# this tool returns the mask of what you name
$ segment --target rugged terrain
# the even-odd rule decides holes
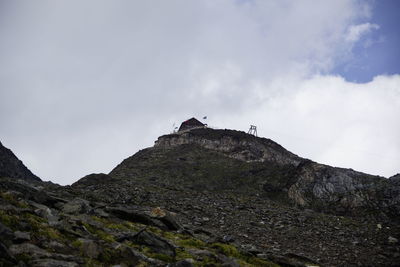
[[[0,177],[8,177],[19,178],[23,179],[28,180],[40,181],[40,178],[39,178],[30,171],[23,163],[23,162],[18,159],[11,150],[3,146],[1,142],[0,143]]]
[[[161,136],[153,147],[142,150],[125,160],[109,174],[92,174],[84,177],[72,185],[65,187],[33,179],[13,176],[11,171],[0,180],[0,266],[112,266],[254,266],[400,266],[399,228],[400,174],[387,179],[346,169],[330,167],[297,156],[271,140],[231,130],[194,129],[185,132]]]

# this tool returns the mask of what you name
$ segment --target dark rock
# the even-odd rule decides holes
[[[221,261],[221,266],[226,267],[240,267],[240,266],[236,260],[232,258],[228,257],[224,255],[217,255],[217,259],[220,263]]]
[[[52,225],[52,226],[57,224],[59,220],[59,216],[57,215],[56,211],[51,209],[48,207],[44,205],[33,202],[30,203],[30,204],[35,207],[36,207],[35,212],[37,215],[47,220],[50,225]]]
[[[225,235],[221,238],[221,242],[226,243],[231,243],[235,241],[235,238],[231,235]]]
[[[135,243],[147,246],[153,250],[156,253],[164,254],[170,256],[175,256],[175,247],[172,245],[167,241],[150,232],[143,230],[133,236],[131,240]]]
[[[0,233],[1,241],[9,245],[11,244],[13,239],[14,239],[14,234],[9,227],[8,227],[4,225],[0,222]]]
[[[30,241],[31,239],[30,234],[29,232],[25,232],[17,231],[15,232],[14,233],[14,242],[17,243],[21,243],[26,241]]]
[[[73,200],[64,204],[62,210],[62,212],[70,214],[75,214],[88,213],[91,209],[90,205],[88,201],[81,199],[77,198]]]
[[[11,266],[15,264],[17,262],[13,255],[10,252],[6,246],[0,241],[0,264],[1,266],[3,260],[6,267],[7,266]]]
[[[171,230],[176,231],[182,228],[182,227],[176,220],[172,215],[167,213],[166,215],[158,218],[158,220],[159,220],[166,226],[168,230]]]
[[[28,181],[41,181],[41,179],[32,173],[23,163],[23,162],[18,159],[11,150],[3,146],[0,141],[0,177],[6,177],[22,179]]]
[[[130,221],[158,227],[162,229],[168,229],[168,227],[163,223],[142,212],[135,210],[127,208],[118,207],[108,207],[107,206],[106,211],[121,219]]]
[[[397,238],[390,236],[388,238],[388,242],[392,244],[395,244],[399,242]]]
[[[86,239],[79,239],[82,243],[82,249],[83,255],[89,258],[94,259],[98,258],[99,256],[103,251],[101,247],[95,241]]]
[[[12,245],[9,249],[10,253],[14,256],[23,255],[28,255],[32,257],[33,258],[49,258],[51,257],[51,253],[47,252],[46,250],[42,249],[35,245],[30,243],[24,243],[20,244],[16,244]]]

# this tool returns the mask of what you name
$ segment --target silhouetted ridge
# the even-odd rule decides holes
[[[17,158],[11,150],[3,146],[0,141],[0,177],[6,177],[22,179],[26,180],[30,180],[41,181],[41,179],[35,175],[24,165],[22,161]]]

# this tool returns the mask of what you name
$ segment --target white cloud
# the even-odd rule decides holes
[[[379,25],[367,22],[367,23],[358,24],[356,25],[351,25],[348,30],[345,39],[346,41],[354,43],[355,42],[359,41],[362,36],[367,34],[374,30],[375,30],[379,29]]]
[[[291,151],[319,162],[336,166],[351,168],[369,173],[390,176],[398,172],[400,168],[400,142],[398,136],[400,136],[400,124],[398,120],[398,114],[400,114],[400,75],[388,76],[379,76],[369,83],[359,84],[348,82],[341,77],[325,75],[301,80],[286,80],[264,85],[268,87],[278,87],[281,93],[261,103],[254,109],[242,114],[238,120],[242,122],[243,129],[251,123],[259,125],[259,133],[280,143]],[[235,125],[237,121],[233,120],[228,122],[228,126]],[[294,90],[292,86],[297,86]],[[219,122],[223,124],[223,119]]]
[[[389,107],[399,96],[391,91],[398,86],[398,77],[379,77],[370,84],[358,85],[345,82],[342,78],[323,75],[333,68],[337,59],[347,53],[362,34],[368,34],[366,29],[348,30],[362,19],[368,18],[370,10],[364,2],[347,0],[329,1],[189,1],[185,0],[165,1],[41,1],[29,2],[16,0],[2,7],[0,18],[0,59],[0,121],[3,126],[0,140],[15,151],[33,171],[42,177],[63,184],[70,183],[90,172],[107,172],[124,158],[144,147],[151,145],[158,136],[171,130],[172,125],[194,115],[198,117],[208,115],[210,125],[245,129],[250,121],[260,126],[265,136],[271,136],[296,153],[334,164],[363,169],[366,163],[354,165],[351,157],[340,157],[341,161],[330,161],[355,138],[358,129],[367,129],[371,136],[377,135],[373,127],[398,133],[398,122],[394,122],[389,113],[397,111],[397,106]],[[377,116],[390,117],[380,122],[366,107],[367,120],[362,115],[364,110],[344,99],[349,95],[355,102],[358,96],[374,106],[378,103],[380,108],[375,110]],[[370,172],[386,174],[400,166],[379,167]],[[368,122],[355,129],[347,118]],[[397,148],[388,148],[384,143],[385,153],[399,152]],[[341,136],[332,141],[329,129]],[[318,141],[315,146],[305,145],[309,139]],[[383,92],[392,92],[392,98],[384,98]],[[390,134],[384,139],[396,145]],[[371,151],[372,144],[365,142],[366,149]],[[338,119],[337,114],[342,114],[344,120]]]

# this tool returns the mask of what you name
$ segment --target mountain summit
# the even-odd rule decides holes
[[[155,143],[154,147],[145,149],[125,160],[109,173],[113,178],[129,179],[146,184],[157,184],[161,186],[172,186],[183,189],[193,189],[198,191],[207,190],[219,192],[224,191],[236,192],[242,194],[256,194],[270,199],[297,206],[335,214],[355,214],[365,212],[379,213],[383,212],[389,216],[400,216],[399,201],[395,196],[399,189],[392,180],[355,171],[351,169],[337,168],[317,163],[293,154],[272,140],[233,130],[217,130],[203,127],[161,136]]]

